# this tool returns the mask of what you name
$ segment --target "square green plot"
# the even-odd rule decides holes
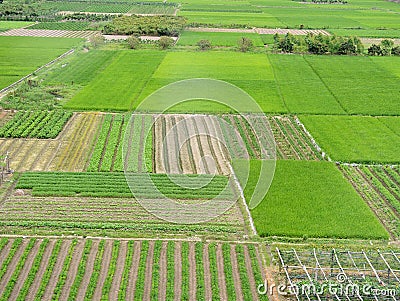
[[[314,71],[321,79],[335,97],[341,104],[348,114],[376,115],[400,115],[399,96],[399,78],[373,61],[369,57],[363,56],[305,56],[305,58]],[[398,59],[394,57],[393,60]]]
[[[301,55],[287,55],[277,54],[268,56],[275,72],[276,81],[289,112],[294,113],[329,114],[347,114],[329,90],[324,84],[319,77]]]
[[[139,99],[141,101],[153,92],[167,84],[182,80],[196,78],[207,78],[221,80],[228,82],[237,86],[242,89],[255,99],[262,109],[266,112],[286,112],[286,108],[283,103],[278,93],[272,69],[267,58],[264,54],[254,54],[235,52],[212,51],[210,52],[170,52],[166,56],[143,91]],[[225,110],[221,111],[221,107],[210,107],[209,112],[230,112]],[[190,107],[189,112],[196,112],[196,107]]]
[[[399,153],[400,143],[399,132],[395,130],[400,128],[398,124],[400,118],[394,117],[387,117],[381,120],[381,118],[366,116],[326,116],[309,115],[305,116],[299,116],[300,119],[322,149],[335,161],[365,163],[400,163],[400,157]]]
[[[130,110],[134,102],[166,54],[159,51],[126,51],[120,51],[110,64],[103,70],[65,105],[66,108],[81,110],[88,110],[123,111]]]
[[[301,237],[338,238],[389,239],[389,236],[374,214],[336,167],[334,163],[310,161],[290,161],[278,160],[275,173],[270,189],[263,200],[251,213],[258,234],[263,237],[270,236]],[[250,178],[244,190],[246,199],[249,200],[256,183],[261,161],[257,160],[250,160]],[[243,168],[243,164],[247,164],[245,160],[234,161],[234,171]]]

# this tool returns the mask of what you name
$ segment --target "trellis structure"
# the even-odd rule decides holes
[[[378,301],[395,300],[400,300],[400,252],[388,251],[341,251],[333,249],[331,251],[311,250],[296,251],[295,249],[285,250],[281,250],[277,247],[276,251],[279,259],[280,271],[285,280],[286,292],[291,293],[287,298],[291,300],[334,300],[338,301],[343,300],[374,300]]]

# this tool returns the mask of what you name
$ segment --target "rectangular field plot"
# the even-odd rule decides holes
[[[21,177],[17,185],[17,189],[32,189],[33,196],[69,196],[92,197],[134,197],[128,185],[127,181],[138,183],[142,185],[134,185],[133,189],[136,197],[147,199],[168,197],[173,199],[188,200],[204,199],[209,200],[214,198],[223,199],[231,199],[235,198],[234,188],[230,189],[230,179],[224,176],[204,175],[191,175],[185,176],[177,175],[155,174],[147,175],[130,173],[125,177],[124,173],[57,173],[47,172],[37,173],[34,172],[30,173],[24,173]],[[189,187],[197,182],[205,185],[198,189],[192,189]],[[182,182],[182,186],[176,186],[174,181]],[[224,188],[228,185],[228,189]]]
[[[399,77],[394,74],[389,70],[383,68],[368,57],[363,57],[337,56],[333,57],[323,56],[306,56],[305,59],[329,90],[342,106],[347,113],[352,114],[379,115],[396,115],[400,114],[400,107],[398,103],[399,95]],[[397,60],[393,56],[392,60],[395,65]],[[373,79],[370,77],[373,73]]]
[[[50,171],[54,170],[63,171],[84,171],[88,163],[88,158],[92,151],[93,144],[102,121],[102,115],[97,113],[89,113],[85,114],[74,114],[65,126],[63,130],[56,139],[8,138],[0,138],[0,154],[9,153],[11,169],[15,171]]]
[[[155,170],[157,173],[188,174],[213,174],[228,175],[231,173],[229,167],[229,160],[221,142],[221,131],[217,119],[210,116],[201,116],[199,115],[194,117],[178,115],[165,115],[156,119],[154,132],[155,152],[154,156]]]
[[[24,76],[34,71],[38,68],[77,45],[82,40],[78,39],[70,39],[56,38],[52,39],[29,37],[0,37],[0,89],[5,87],[13,83]]]
[[[399,166],[377,166],[379,165],[362,166],[340,165],[340,169],[358,193],[374,211],[376,215],[384,225],[394,239],[398,239],[400,235],[400,170]]]
[[[10,29],[13,29],[25,27],[35,23],[30,22],[20,21],[0,21],[0,32],[3,31]]]
[[[379,162],[396,163],[400,161],[399,155],[400,141],[397,129],[399,128],[399,118],[395,117],[388,117],[382,118],[383,122],[379,118],[375,117],[347,116],[301,116],[300,119],[323,150],[334,160],[344,162],[353,162],[368,163]],[[385,123],[390,123],[388,128]]]
[[[64,107],[79,110],[106,110],[126,111],[132,108],[132,104],[146,84],[162,60],[165,54],[161,52],[147,51],[120,51],[116,56],[111,63],[103,70],[86,86],[71,99]]]
[[[300,161],[277,161],[273,182],[264,200],[251,212],[258,234],[262,236],[323,237],[348,238],[358,238],[373,239],[388,238],[388,234],[370,209],[338,170],[333,163],[326,162]],[[251,171],[250,178],[244,190],[246,197],[249,201],[255,187],[260,166],[260,161],[251,161]],[[234,162],[235,169],[240,171],[240,167],[243,162]]]
[[[37,238],[28,239],[14,238],[1,238],[0,243],[0,252],[4,261],[1,273],[0,297],[5,300],[13,296],[19,300],[33,299],[38,300],[81,300],[201,300],[267,300],[257,294],[257,284],[262,282],[265,276],[262,266],[260,250],[258,244],[208,243],[184,241],[148,240],[47,239]]]
[[[253,13],[239,12],[216,12],[188,11],[180,11],[178,15],[182,16],[188,19],[188,23],[196,23],[214,26],[223,26],[221,27],[237,24],[251,28],[254,27],[264,27],[277,28],[285,27],[285,24],[283,23],[274,16],[266,12]]]
[[[288,116],[269,116],[265,117],[254,114],[244,115],[245,116],[235,115],[223,115],[219,121],[224,142],[227,147],[232,158],[270,159],[275,157],[277,159],[310,160],[324,160],[323,156],[301,126],[300,126],[296,117]]]
[[[261,54],[246,54],[234,52],[224,52],[214,51],[212,52],[172,52],[168,53],[154,74],[139,98],[140,102],[142,100],[153,92],[167,84],[180,80],[192,78],[206,78],[222,80],[226,81],[235,85],[242,89],[254,98],[265,112],[286,112],[286,109],[278,93],[272,68],[267,58]],[[210,106],[210,102],[204,102],[204,104],[194,103],[185,104],[173,109],[173,111],[184,112],[230,112],[227,108],[216,107]]]
[[[268,55],[277,80],[277,84],[280,88],[281,93],[289,112],[294,113],[329,114],[344,114],[346,113],[335,98],[331,90],[329,90],[312,68],[302,56],[296,55]],[[328,59],[334,60],[333,56]]]

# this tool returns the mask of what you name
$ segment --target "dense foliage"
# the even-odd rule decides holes
[[[368,55],[375,56],[389,56],[391,55],[400,56],[400,46],[394,46],[394,42],[393,41],[388,39],[384,39],[378,45],[374,44],[371,45],[368,49]]]
[[[63,128],[66,123],[72,115],[72,112],[68,112],[59,110],[49,112],[45,111],[24,112],[20,110],[13,118],[0,128],[0,137],[25,138],[56,138]]]
[[[357,37],[349,37],[329,36],[320,34],[316,35],[310,34],[304,37],[298,37],[289,33],[282,37],[277,34],[274,35],[274,48],[275,50],[287,53],[308,53],[321,55],[324,54],[349,55],[361,54],[364,48],[359,38]]]
[[[178,36],[183,29],[186,23],[185,19],[181,17],[171,16],[122,16],[114,19],[111,23],[107,24],[104,28],[103,33],[107,34],[128,35],[139,35],[162,36]]]

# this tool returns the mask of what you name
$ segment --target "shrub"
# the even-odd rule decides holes
[[[210,50],[212,47],[211,42],[209,40],[205,39],[198,41],[196,45],[197,45],[199,49],[203,51],[208,50]]]
[[[128,40],[126,40],[131,50],[132,49],[136,49],[140,47],[140,42],[141,42],[139,38],[135,36],[131,36],[126,39]]]
[[[166,36],[162,36],[159,40],[158,42],[160,49],[164,50],[169,48],[174,44],[174,40],[171,38]]]
[[[242,52],[246,52],[252,49],[253,47],[253,41],[250,39],[246,37],[241,37],[237,42],[239,50]]]
[[[104,37],[100,34],[96,34],[92,36],[89,39],[90,44],[95,48],[96,48],[104,44],[105,42],[105,41]]]

